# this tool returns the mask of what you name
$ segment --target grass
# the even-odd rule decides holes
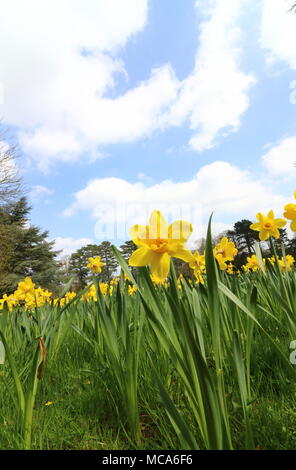
[[[219,273],[212,254],[210,226],[207,241],[207,281],[205,286],[188,284],[185,280],[180,290],[172,267],[169,287],[153,285],[147,268],[140,269],[137,279],[132,278],[128,267],[115,248],[115,253],[123,271],[129,275],[137,291],[129,297],[123,276],[112,295],[104,297],[97,288],[97,302],[73,301],[63,308],[47,305],[32,312],[18,308],[9,313],[5,307],[0,316],[0,330],[6,343],[6,361],[0,367],[0,449],[43,449],[107,450],[138,449],[296,449],[296,389],[295,385],[296,369],[289,361],[290,342],[295,339],[296,271],[283,273],[276,267],[264,272],[243,275],[239,278]],[[41,335],[44,339],[47,354],[43,378],[38,379],[38,367],[44,355],[36,340]],[[26,419],[32,411],[32,422]]]

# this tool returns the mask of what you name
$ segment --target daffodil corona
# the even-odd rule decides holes
[[[170,267],[170,258],[175,257],[187,262],[192,261],[192,253],[183,245],[187,240],[193,231],[192,224],[184,221],[175,221],[169,226],[160,211],[155,210],[151,215],[149,221],[149,225],[136,225],[132,227],[130,232],[132,241],[139,247],[131,256],[129,260],[129,265],[137,267],[150,265],[151,273],[156,282],[162,282],[168,275]]]

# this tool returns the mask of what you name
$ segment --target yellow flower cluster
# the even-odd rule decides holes
[[[247,272],[255,272],[261,270],[260,265],[258,259],[256,255],[252,255],[252,256],[247,258],[247,262],[243,267],[244,271]],[[286,255],[286,257],[284,258],[278,258],[278,264],[282,272],[284,272],[291,271],[295,261],[294,257],[291,255]],[[266,259],[273,265],[275,264],[275,258],[273,257],[269,257],[269,258],[263,259],[263,264],[265,268],[266,263]]]
[[[40,287],[36,288],[30,277],[26,277],[23,281],[20,282],[16,291],[10,295],[4,294],[0,301],[0,310],[3,310],[5,302],[7,305],[10,312],[15,307],[20,306],[24,307],[27,311],[31,310],[37,307],[41,307],[47,303],[56,307],[63,307],[76,297],[76,292],[68,292],[61,298],[54,298],[53,294],[47,290],[45,290]],[[103,296],[112,295],[114,287],[118,282],[118,278],[113,278],[108,285],[108,283],[101,283],[98,285]],[[97,296],[95,287],[92,283],[85,294],[79,300],[89,302],[92,300],[97,301]],[[129,291],[130,295],[134,293],[134,289],[131,290],[129,285]]]
[[[188,263],[194,274],[198,283],[204,283],[203,275],[206,271],[205,260],[205,254],[202,255],[197,251],[193,254],[186,248],[185,243],[188,239],[193,231],[192,224],[182,220],[176,221],[169,225],[163,216],[160,211],[154,210],[150,217],[148,225],[136,225],[131,228],[130,234],[133,241],[139,248],[132,254],[129,260],[129,265],[138,267],[150,265],[151,275],[154,283],[163,283],[168,276],[170,265],[170,258],[173,257],[180,259]],[[229,262],[233,261],[238,251],[233,242],[232,243],[225,236],[217,245],[214,249],[214,255],[221,269],[233,274],[233,265],[229,265]]]
[[[273,210],[270,210],[266,216],[261,213],[257,213],[256,217],[258,222],[251,224],[250,228],[255,231],[259,231],[259,237],[261,241],[265,241],[270,237],[279,238],[280,236],[279,228],[283,228],[287,224],[286,220],[279,218],[275,218]],[[296,232],[296,204],[289,203],[284,208],[284,214],[283,214],[286,219],[291,220],[291,224],[290,226],[292,231]],[[296,200],[296,189],[294,192],[294,197]]]
[[[4,303],[6,303],[8,307],[9,311],[11,311],[13,307],[20,305],[24,306],[26,310],[30,310],[36,307],[42,307],[46,303],[50,302],[52,295],[52,293],[47,290],[45,290],[40,287],[36,288],[30,277],[26,277],[23,281],[19,282],[18,286],[14,293],[10,295],[5,294],[0,301],[0,310],[3,309]]]
[[[205,254],[201,254],[197,251],[193,254],[185,245],[193,230],[192,224],[181,220],[176,221],[169,225],[159,210],[155,210],[151,214],[148,225],[136,225],[131,228],[130,234],[133,241],[138,247],[129,258],[129,265],[137,267],[142,266],[150,266],[151,278],[154,283],[168,286],[166,279],[169,273],[171,256],[187,262],[193,271],[197,283],[204,284],[204,276],[206,272]],[[76,297],[75,292],[67,292],[63,298],[54,298],[53,294],[47,290],[35,286],[30,277],[26,277],[23,281],[19,282],[18,286],[14,293],[10,295],[4,294],[0,301],[0,311],[6,303],[10,312],[15,306],[23,306],[27,311],[48,303],[54,306],[63,307]],[[259,232],[260,241],[264,241],[271,237],[279,238],[280,234],[279,229],[286,225],[286,220],[274,217],[274,213],[271,209],[266,216],[261,213],[256,214],[257,222],[252,224],[250,228]],[[233,275],[236,267],[231,263],[239,252],[233,241],[229,241],[227,237],[223,237],[213,249],[214,256],[221,270]],[[291,229],[296,232],[296,204],[289,203],[284,208],[284,217],[291,221]],[[256,254],[247,258],[247,262],[243,267],[244,272],[255,272],[261,269]],[[99,283],[99,289],[103,296],[112,295],[114,288],[118,282],[119,278],[114,278],[108,283]],[[87,266],[93,273],[100,273],[104,265],[99,256],[89,258]],[[293,256],[288,255],[284,258],[278,259],[278,263],[282,271],[290,271],[295,263]],[[88,302],[97,300],[97,292],[94,284],[90,284],[85,294],[79,300]],[[137,289],[129,283],[128,288],[128,295],[134,295]],[[179,289],[182,289],[181,276],[178,280]],[[131,280],[125,274],[124,278],[127,282]],[[275,263],[274,258],[268,258],[271,263]],[[296,190],[294,196],[296,200]]]

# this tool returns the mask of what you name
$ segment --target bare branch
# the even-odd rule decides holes
[[[7,131],[0,127],[0,205],[8,202],[12,199],[19,197],[22,191],[22,181],[16,161],[20,154],[16,146],[12,145],[8,143],[7,135]]]

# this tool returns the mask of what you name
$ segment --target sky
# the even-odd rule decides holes
[[[153,209],[160,209],[169,221],[182,219],[194,223],[190,244],[204,236],[209,217],[213,211],[213,232],[217,234],[232,227],[235,221],[245,218],[254,220],[257,212],[273,210],[280,218],[285,203],[292,202],[296,176],[296,80],[296,15],[288,11],[292,2],[285,0],[55,0],[46,3],[35,0],[0,0],[0,118],[9,131],[11,141],[0,144],[16,143],[22,156],[18,161],[32,209],[31,223],[49,231],[48,240],[55,240],[55,247],[66,255],[89,243],[99,243],[106,238],[117,246],[129,239],[129,228],[135,223],[146,224]]]

